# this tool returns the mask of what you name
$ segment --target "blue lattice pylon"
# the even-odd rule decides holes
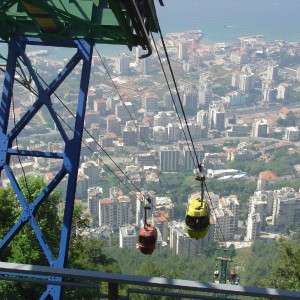
[[[93,44],[84,39],[71,41],[55,42],[47,41],[21,36],[15,36],[8,41],[8,54],[0,110],[0,172],[5,171],[20,203],[22,210],[21,216],[0,243],[0,252],[4,250],[7,246],[27,223],[31,226],[50,266],[64,268],[67,263],[76,188],[77,177],[80,158],[81,144],[83,131],[89,81],[91,68]],[[21,190],[10,166],[10,159],[15,155],[26,157],[41,157],[62,160],[62,166],[53,179],[40,194],[31,203],[27,202],[25,197]],[[56,126],[59,131],[65,146],[64,152],[46,152],[12,148],[13,143],[25,127],[39,111],[42,107],[46,107]],[[60,239],[58,256],[54,257],[36,221],[35,216],[39,209],[46,199],[66,175],[68,175],[64,213]],[[66,65],[57,75],[49,85],[45,85],[37,75],[25,51],[27,45],[66,47],[78,49]],[[80,83],[73,135],[69,139],[55,111],[51,102],[51,97],[62,83],[79,63],[82,62]],[[13,94],[13,89],[18,59],[22,60],[36,86],[38,93],[37,99],[28,109],[22,118],[8,131],[8,127]],[[40,299],[45,299],[49,296],[55,299],[60,299],[61,289],[59,285],[48,285],[47,289]],[[61,281],[60,277],[51,280]]]

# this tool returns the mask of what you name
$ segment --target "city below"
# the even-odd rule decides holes
[[[261,239],[273,240],[280,236],[292,235],[294,230],[289,225],[300,221],[300,194],[293,184],[299,179],[300,165],[299,141],[300,95],[300,42],[289,42],[282,40],[266,42],[262,35],[242,37],[232,44],[220,43],[209,46],[201,43],[202,30],[192,30],[185,32],[166,34],[165,42],[176,79],[176,87],[173,82],[161,41],[155,41],[159,56],[155,52],[151,57],[139,59],[143,52],[139,47],[130,54],[120,54],[113,58],[103,57],[94,52],[85,124],[85,128],[90,134],[85,133],[81,151],[81,163],[78,176],[76,198],[78,203],[82,204],[90,221],[90,228],[79,233],[87,238],[93,237],[110,241],[113,235],[119,234],[119,247],[136,248],[139,227],[143,219],[144,207],[147,196],[152,200],[148,218],[158,229],[157,251],[168,246],[175,254],[199,255],[204,247],[213,242],[234,244],[238,247],[249,247],[254,240]],[[204,164],[209,193],[205,193],[205,198],[211,209],[210,230],[204,239],[192,240],[183,229],[185,210],[190,197],[200,196],[196,180],[189,188],[184,200],[168,187],[179,176],[194,178],[195,157]],[[15,147],[28,150],[63,152],[63,139],[45,111],[38,114],[24,130]],[[74,127],[74,108],[77,102],[80,74],[75,70],[70,79],[62,84],[52,102],[70,136]],[[63,164],[60,159],[31,158],[21,159],[14,155],[11,160],[14,175],[40,175],[48,183]],[[67,62],[54,58],[51,48],[27,52],[37,73],[48,83]],[[35,89],[33,82],[21,80],[21,75],[14,91],[14,107],[12,113],[16,123],[26,112],[25,108],[36,100],[34,94],[29,92],[28,85]],[[58,186],[64,197],[66,193],[66,178]],[[1,183],[4,188],[10,182],[2,171]],[[286,168],[275,168],[281,165],[286,157],[292,157]],[[191,153],[190,134],[196,151]],[[228,186],[237,193],[229,193]],[[188,123],[182,122],[185,115]],[[0,79],[5,80],[2,72]]]

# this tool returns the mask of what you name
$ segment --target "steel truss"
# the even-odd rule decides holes
[[[0,110],[0,173],[4,170],[18,199],[22,210],[21,215],[17,221],[0,243],[0,253],[4,250],[26,224],[30,225],[48,262],[50,267],[61,268],[66,267],[67,261],[73,214],[78,170],[80,159],[81,144],[83,132],[93,49],[93,43],[83,39],[71,41],[48,41],[21,36],[13,36],[8,43],[8,54]],[[26,199],[10,166],[11,157],[16,155],[21,157],[38,157],[62,160],[62,166],[51,181],[37,197],[30,204]],[[64,152],[46,152],[12,148],[13,144],[25,127],[43,107],[46,107],[60,134],[64,143]],[[61,232],[58,256],[54,257],[39,227],[35,215],[51,193],[67,174],[68,176],[64,212]],[[36,73],[25,51],[27,45],[66,47],[77,49],[77,51],[62,70],[56,76],[49,85],[46,85]],[[52,104],[51,99],[57,89],[71,73],[80,62],[82,62],[81,75],[73,136],[69,138]],[[23,62],[36,86],[38,93],[37,99],[28,109],[22,118],[8,131],[9,120],[13,96],[13,90],[18,58]],[[54,299],[60,299],[61,291],[61,285],[48,285],[46,290],[40,299],[45,299],[50,296]],[[60,276],[50,280],[63,281]]]

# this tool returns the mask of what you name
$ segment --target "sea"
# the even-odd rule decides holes
[[[203,35],[201,42],[206,45],[211,45],[221,42],[230,43],[237,42],[238,37],[258,34],[263,36],[266,41],[280,40],[295,41],[300,41],[300,0],[163,0],[164,6],[160,6],[159,1],[154,0],[161,29],[163,34],[171,32],[179,32],[196,29],[202,31]],[[131,53],[126,46],[112,45],[97,45],[97,49],[101,56],[113,57],[120,53]],[[69,52],[66,50],[62,51],[60,48],[56,48],[51,51],[51,56],[58,60],[68,57]],[[0,44],[0,51],[4,49]]]

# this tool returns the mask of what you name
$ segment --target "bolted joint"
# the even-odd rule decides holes
[[[71,173],[73,168],[72,169],[72,164],[70,158],[66,155],[65,154],[63,161],[63,165],[68,174],[70,174]]]
[[[6,135],[2,133],[0,133],[0,167],[3,167],[7,162],[8,144],[8,139]]]

